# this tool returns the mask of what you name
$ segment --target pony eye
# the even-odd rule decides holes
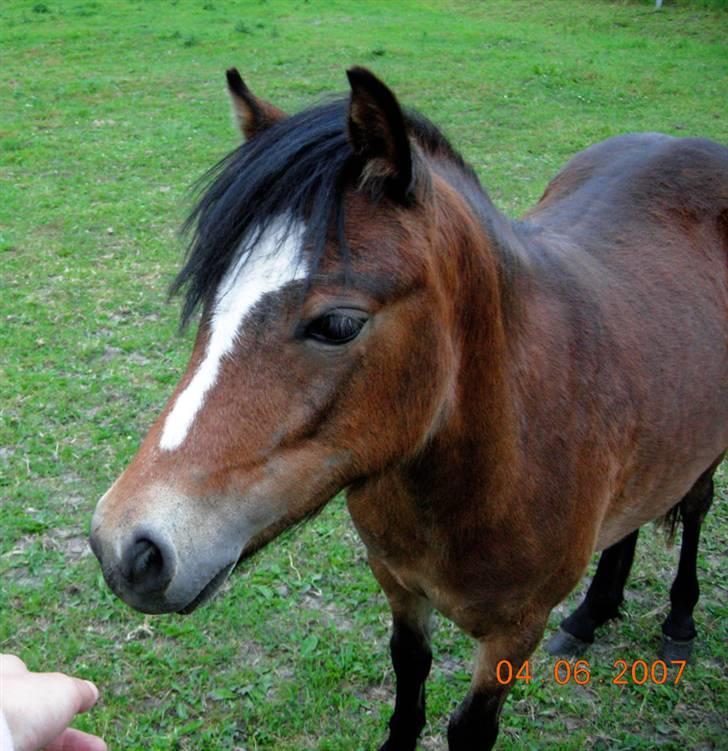
[[[346,343],[354,339],[360,332],[367,320],[361,315],[354,312],[331,311],[310,322],[306,327],[304,333],[305,337],[327,344],[338,345]]]

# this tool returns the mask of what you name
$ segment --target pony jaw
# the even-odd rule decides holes
[[[237,562],[233,562],[222,568],[208,583],[192,601],[177,611],[180,614],[185,615],[189,614],[202,605],[210,601],[222,586],[234,568]]]

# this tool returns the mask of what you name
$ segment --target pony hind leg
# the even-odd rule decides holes
[[[662,643],[659,653],[660,657],[666,660],[676,659],[685,660],[689,659],[697,632],[693,618],[693,610],[699,599],[699,586],[697,576],[697,558],[700,530],[705,517],[712,503],[714,493],[713,476],[720,459],[701,476],[679,504],[679,508],[683,526],[683,534],[678,569],[670,591],[671,608],[662,626]]]
[[[547,651],[554,656],[573,657],[583,654],[593,642],[596,629],[608,621],[619,616],[619,608],[623,601],[624,587],[632,565],[639,530],[635,530],[620,541],[606,549],[601,555],[596,572],[583,601],[574,612],[562,622],[559,629],[546,644]]]
[[[389,736],[379,751],[414,751],[420,734],[426,723],[425,698],[425,683],[430,671],[432,656],[430,645],[430,623],[432,608],[429,601],[404,589],[394,578],[383,564],[370,556],[369,564],[388,599],[392,613],[393,623],[390,647],[392,662],[396,678],[396,694],[394,711],[389,722]]]

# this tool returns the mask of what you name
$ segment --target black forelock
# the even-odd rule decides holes
[[[208,302],[228,268],[243,254],[249,253],[272,220],[285,217],[290,224],[305,217],[307,226],[304,244],[323,245],[339,191],[339,184],[353,153],[346,136],[346,102],[339,100],[307,110],[285,119],[243,144],[220,161],[201,180],[208,185],[183,227],[192,234],[185,263],[171,286],[172,294],[184,289],[185,296],[182,314],[182,326],[187,323],[199,304]]]
[[[184,225],[191,238],[184,265],[171,286],[171,294],[185,291],[181,322],[185,327],[199,305],[210,301],[225,273],[241,256],[250,252],[272,221],[285,218],[290,225],[305,219],[305,232],[301,249],[307,248],[311,255],[311,268],[315,269],[322,254],[330,227],[337,228],[343,256],[346,261],[346,247],[343,240],[343,198],[347,183],[355,180],[361,168],[349,142],[347,131],[348,98],[342,98],[313,107],[282,120],[234,150],[204,175],[201,183],[207,186]],[[461,159],[434,125],[420,115],[407,111],[407,126],[426,151],[440,150],[462,165]]]

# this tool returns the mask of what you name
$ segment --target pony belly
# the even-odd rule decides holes
[[[622,540],[629,534],[640,527],[665,515],[690,491],[696,481],[725,449],[720,449],[704,454],[711,459],[701,457],[680,468],[662,466],[655,468],[640,481],[636,480],[629,484],[628,490],[612,503],[600,527],[596,544],[596,550],[603,550]]]

